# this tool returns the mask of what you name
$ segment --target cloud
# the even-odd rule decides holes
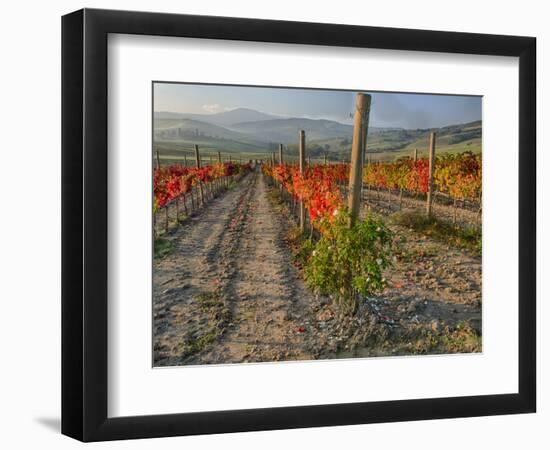
[[[401,101],[397,95],[387,94],[383,98],[374,102],[373,107],[374,117],[379,126],[398,126],[411,129],[418,128],[426,128],[433,119],[432,114],[425,110],[416,109],[412,109],[408,107]]]
[[[235,108],[226,107],[219,104],[202,104],[202,109],[209,113],[217,113],[221,112],[228,111]]]

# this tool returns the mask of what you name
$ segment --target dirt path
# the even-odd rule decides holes
[[[227,269],[222,263],[227,263],[225,255],[232,250],[231,245],[240,231],[237,225],[255,181],[255,176],[249,175],[242,179],[234,189],[215,199],[197,215],[193,217],[173,235],[169,237],[172,249],[169,255],[160,260],[155,260],[153,270],[153,343],[155,364],[170,365],[179,363],[180,355],[194,350],[186,348],[191,341],[202,339],[204,328],[215,333],[221,325],[210,323],[223,317],[211,318],[209,313],[210,305],[222,285],[222,280],[227,279]],[[223,316],[224,310],[216,311]]]
[[[236,189],[213,202],[202,215],[178,231],[173,238],[174,248],[170,255],[154,264],[154,349],[156,365],[223,363],[255,361],[268,361],[313,358],[307,350],[306,329],[314,300],[299,278],[284,240],[286,226],[281,222],[283,218],[272,210],[267,198],[265,179],[255,172],[242,180]]]
[[[218,345],[212,347],[209,351],[197,356],[194,361],[202,363],[228,362],[269,361],[301,359],[312,359],[311,355],[306,348],[306,327],[314,300],[312,295],[305,289],[292,264],[291,257],[285,242],[285,227],[279,214],[275,214],[268,200],[264,177],[259,177],[250,201],[248,220],[243,231],[243,237],[235,254],[235,272],[229,292],[231,297],[233,324]]]

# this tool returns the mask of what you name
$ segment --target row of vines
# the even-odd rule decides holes
[[[174,164],[167,166],[162,166],[154,170],[153,177],[153,206],[154,212],[166,206],[182,195],[191,192],[192,189],[203,184],[207,184],[249,171],[251,169],[251,165],[247,163],[243,164],[231,162],[226,162],[204,166],[199,168],[195,167],[189,167],[179,164]]]
[[[330,220],[335,211],[342,208],[344,200],[339,187],[346,184],[349,178],[349,164],[342,164],[307,166],[301,174],[297,164],[281,164],[277,165],[263,165],[264,174],[272,178],[289,193],[305,204],[312,223],[319,229],[323,227],[323,219]],[[481,155],[466,152],[461,154],[437,156],[434,173],[434,185],[437,190],[456,200],[478,201],[481,194],[482,172]],[[400,189],[415,193],[428,193],[429,164],[427,159],[412,160],[403,158],[394,162],[368,164],[363,171],[363,181],[367,186],[391,189]]]
[[[349,176],[349,166],[345,164],[308,166],[302,172],[297,164],[262,165],[262,171],[282,192],[282,199],[288,201],[293,207],[300,202],[308,214],[311,234],[301,242],[300,252],[303,262],[305,279],[310,288],[316,292],[330,296],[344,314],[355,313],[360,303],[359,296],[369,294],[382,288],[386,284],[382,272],[390,264],[392,233],[381,220],[370,215],[350,226],[350,217],[341,187],[346,184]]]
[[[441,155],[436,158],[434,174],[434,186],[437,191],[446,195],[455,200],[478,202],[480,198],[482,186],[482,164],[481,155],[467,152],[459,154],[451,154]],[[425,159],[412,160],[406,157],[393,162],[367,164],[363,173],[363,182],[370,187],[403,190],[414,193],[427,193],[429,181],[429,161]]]
[[[301,171],[298,164],[263,164],[262,172],[277,185],[291,205],[302,204],[308,215],[311,233],[301,253],[307,254],[304,263],[304,275],[310,287],[319,292],[331,295],[347,311],[354,311],[358,306],[357,294],[367,295],[384,287],[383,271],[390,263],[393,234],[381,219],[369,214],[350,228],[349,215],[345,193],[349,179],[350,168],[348,164],[321,165],[307,166]],[[454,199],[477,201],[481,193],[481,157],[470,152],[456,155],[443,155],[436,159],[433,182],[436,189]],[[424,193],[428,192],[429,166],[428,160],[401,159],[394,162],[369,164],[363,170],[363,183],[372,187],[406,190],[415,193]]]
[[[327,228],[328,223],[332,222],[338,210],[342,209],[344,202],[339,186],[347,181],[349,169],[348,165],[344,164],[310,166],[305,168],[302,174],[298,165],[285,164],[277,165],[263,165],[262,169],[264,174],[272,178],[292,196],[303,203],[309,214],[310,223],[316,228],[321,231]]]
[[[158,167],[153,172],[153,213],[155,238],[161,231],[168,232],[171,223],[177,225],[183,217],[187,217],[191,215],[208,201],[214,198],[229,188],[233,182],[238,181],[242,176],[250,171],[252,167],[249,163],[244,164],[231,162],[220,163],[199,167],[190,167],[179,164]]]

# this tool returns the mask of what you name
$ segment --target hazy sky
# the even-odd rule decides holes
[[[345,91],[273,88],[233,86],[155,83],[154,88],[154,111],[164,111],[206,114],[220,112],[242,107],[285,117],[323,118],[351,124],[351,114],[354,110],[355,91]],[[370,125],[378,127],[429,128],[473,121],[481,119],[481,97],[423,94],[385,93],[363,91],[372,94]]]

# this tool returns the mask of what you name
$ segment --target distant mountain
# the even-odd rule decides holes
[[[212,138],[218,140],[228,140],[263,145],[262,141],[257,141],[254,137],[216,125],[202,121],[185,118],[178,118],[162,119],[156,118],[154,122],[154,136],[155,140],[181,140],[192,141],[197,138],[205,139],[206,138]]]
[[[299,130],[305,130],[307,140],[319,140],[337,137],[350,137],[354,127],[330,120],[320,119],[316,120],[303,118],[289,118],[287,119],[277,119],[238,123],[233,125],[231,129],[254,136],[265,141],[283,143],[293,143],[297,141]]]
[[[239,108],[231,110],[212,114],[175,113],[162,111],[154,113],[154,119],[190,119],[225,127],[230,127],[235,124],[243,122],[250,122],[268,120],[279,118],[277,116],[271,115],[247,108]]]
[[[164,111],[155,111],[154,114],[154,119],[180,119],[184,118],[187,114],[174,112]]]

